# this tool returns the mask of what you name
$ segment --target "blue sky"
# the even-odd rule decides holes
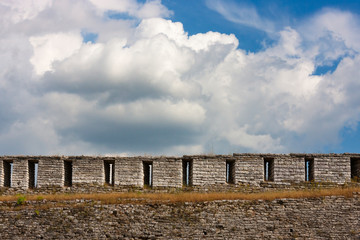
[[[60,154],[169,155],[246,152],[359,152],[360,91],[360,1],[288,1],[182,0],[85,0],[81,1],[61,0],[37,0],[21,1],[9,0],[0,3],[0,154]]]
[[[211,2],[221,2],[225,6],[235,6],[239,8],[244,7],[255,9],[259,16],[274,22],[275,28],[279,30],[287,26],[295,26],[323,9],[330,8],[338,9],[344,11],[349,11],[355,14],[360,14],[360,2],[353,0],[341,1],[337,0],[299,1],[277,0],[257,0],[259,1],[242,0],[208,1],[204,0],[194,1],[188,0],[180,1],[166,0],[161,2],[175,13],[169,19],[183,23],[185,30],[190,34],[195,34],[201,32],[215,31],[229,34],[234,33],[239,40],[239,47],[251,51],[258,51],[264,48],[263,43],[272,43],[274,39],[263,31],[244,24],[240,24],[236,22],[230,21],[223,15],[211,7]]]

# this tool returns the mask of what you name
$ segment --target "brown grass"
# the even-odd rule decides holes
[[[110,193],[100,193],[78,194],[60,194],[38,195],[30,195],[26,196],[26,201],[39,201],[44,200],[54,202],[81,200],[88,200],[99,201],[105,204],[112,204],[124,202],[146,202],[150,201],[161,202],[199,202],[219,200],[271,200],[289,198],[310,198],[330,196],[339,196],[352,197],[354,192],[360,192],[360,187],[353,187],[349,188],[335,188],[329,189],[307,190],[280,191],[257,193],[235,193],[227,192],[205,193],[188,192],[174,193],[120,193],[116,192]],[[12,195],[13,196],[0,196],[0,201],[7,202],[16,201],[20,197]]]

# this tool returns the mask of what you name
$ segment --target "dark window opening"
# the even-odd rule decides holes
[[[4,178],[4,186],[7,187],[11,187],[12,178],[13,168],[13,162],[9,161],[3,161]]]
[[[264,180],[267,181],[274,181],[274,158],[264,158]]]
[[[305,181],[314,181],[314,158],[305,158]]]
[[[193,172],[192,168],[193,162],[190,160],[184,160],[182,161],[183,173],[183,185],[186,186],[191,186],[192,184],[192,172]]]
[[[114,180],[115,166],[115,162],[113,161],[104,161],[105,178],[105,183],[109,185],[114,185]]]
[[[360,182],[360,158],[351,158],[351,180],[355,182]]]
[[[69,187],[73,186],[72,185],[72,177],[73,165],[72,161],[64,161],[64,186]]]
[[[153,163],[151,162],[143,162],[144,178],[144,185],[148,187],[152,187],[153,181]]]
[[[231,184],[235,183],[235,161],[226,161],[226,183],[231,183]]]
[[[29,161],[28,163],[29,179],[29,188],[36,188],[37,186],[38,167],[38,162],[36,161]]]

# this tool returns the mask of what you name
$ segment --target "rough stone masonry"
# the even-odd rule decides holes
[[[360,177],[360,154],[244,154],[222,155],[198,155],[178,157],[168,157],[164,156],[156,157],[105,157],[83,156],[0,156],[0,186],[15,189],[37,189],[53,187],[98,186],[108,186],[128,188],[135,187],[142,188],[146,185],[150,188],[178,188],[185,187],[209,189],[234,189],[244,186],[267,186],[278,187],[309,182],[341,184],[359,181]]]
[[[258,200],[245,200],[166,203],[149,202],[143,203],[130,202],[126,203],[106,204],[92,200],[78,200],[63,202],[48,208],[49,201],[27,201],[25,206],[17,206],[16,202],[0,202],[0,239],[355,239],[360,240],[360,194],[355,192],[352,197],[334,196],[298,199],[277,199],[272,201]],[[61,191],[80,192],[95,192],[141,189],[145,191],[178,189],[208,191],[251,191],[282,188],[300,187],[325,184],[339,185],[354,184],[359,185],[360,173],[360,154],[235,154],[231,155],[201,155],[177,157],[141,157],[45,156],[0,156],[0,176],[1,194],[53,192]]]
[[[41,205],[33,204],[33,208],[16,209],[8,209],[8,203],[0,203],[0,239],[290,239],[349,239],[360,240],[360,203],[359,194],[351,198],[339,196],[304,199],[279,199],[271,201],[256,200],[252,201],[242,200],[201,202],[197,203],[188,202],[182,203],[151,203],[143,204],[129,203],[108,205],[90,201],[73,203],[68,205],[42,209]]]

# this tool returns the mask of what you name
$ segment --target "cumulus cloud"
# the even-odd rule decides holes
[[[33,36],[29,38],[29,40],[33,48],[34,53],[30,61],[33,65],[36,73],[37,74],[41,75],[47,71],[53,70],[51,64],[55,61],[60,61],[72,55],[77,50],[81,47],[82,43],[82,36],[78,33],[56,33],[52,34],[48,34],[39,36]]]
[[[7,25],[0,39],[0,152],[6,154],[190,154],[207,152],[224,153],[248,151],[256,152],[320,151],[325,146],[339,144],[338,132],[344,127],[354,127],[360,118],[359,97],[359,31],[354,31],[359,25],[358,17],[350,13],[330,9],[322,11],[296,26],[287,27],[278,32],[278,39],[274,44],[257,53],[247,52],[238,48],[239,41],[234,35],[215,32],[201,33],[189,36],[181,23],[163,19],[172,13],[158,1],[105,1],[85,0],[77,2],[75,8],[82,9],[80,16],[70,11],[72,2],[55,0],[31,5],[29,12],[19,11],[17,3],[8,1],[1,5],[0,11],[6,8],[7,15],[2,15],[0,24]],[[249,26],[269,29],[267,21],[259,17],[255,10],[244,11],[255,19]],[[333,71],[322,75],[315,75],[316,69],[335,59],[340,62]],[[113,19],[106,17],[109,11],[125,13],[137,19]],[[99,35],[95,42],[85,42],[82,35],[84,31]],[[336,25],[328,25],[328,19],[342,19]]]

